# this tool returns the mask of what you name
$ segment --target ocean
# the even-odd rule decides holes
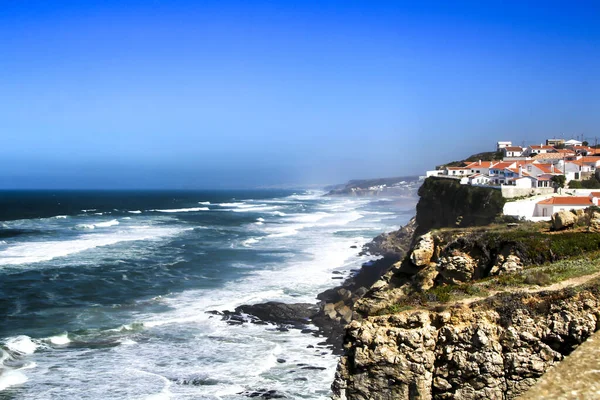
[[[0,399],[246,399],[252,391],[271,390],[290,399],[328,399],[337,361],[331,350],[318,344],[324,339],[292,329],[284,333],[272,325],[231,325],[206,311],[232,310],[238,305],[268,301],[315,302],[317,294],[342,282],[333,277],[346,276],[370,259],[359,255],[360,247],[377,235],[403,226],[414,214],[415,198],[350,198],[324,197],[322,192],[261,190],[247,191],[0,191]]]

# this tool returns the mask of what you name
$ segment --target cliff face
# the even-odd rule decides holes
[[[503,202],[493,190],[462,186],[448,180],[428,179],[421,189],[416,219],[417,229],[405,257],[395,263],[354,304],[353,320],[346,326],[345,354],[341,357],[333,386],[334,400],[449,399],[512,399],[525,392],[553,365],[561,360],[600,328],[600,235],[594,224],[600,222],[592,213],[582,224],[574,224],[571,230],[555,232],[548,223],[491,224],[501,212]],[[380,248],[393,248],[394,237],[407,238],[394,233],[380,239]]]
[[[416,310],[405,311],[393,315],[369,317],[361,321],[354,321],[348,326],[346,340],[347,354],[341,358],[333,387],[335,399],[387,400],[408,399],[511,399],[523,393],[546,371],[597,330],[600,317],[600,296],[593,285],[579,291],[568,289],[551,293],[502,295],[467,305],[457,305],[444,311]]]
[[[459,184],[456,180],[431,177],[425,180],[418,192],[420,199],[417,205],[416,223],[418,227],[416,235],[420,235],[434,228],[449,227],[464,227],[490,224],[502,211],[505,201],[499,190]]]

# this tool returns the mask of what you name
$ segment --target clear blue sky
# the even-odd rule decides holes
[[[0,188],[240,187],[269,184],[338,182],[353,178],[419,174],[439,163],[493,148],[497,139],[531,143],[555,136],[600,136],[600,3],[596,1],[470,1],[227,1],[0,1]]]

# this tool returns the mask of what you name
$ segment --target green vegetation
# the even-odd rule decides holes
[[[528,265],[541,264],[575,256],[581,256],[587,253],[600,250],[600,234],[592,232],[570,231],[557,234],[550,234],[538,231],[534,231],[527,229],[516,229],[518,230],[496,231],[491,231],[483,236],[482,240],[490,247],[494,248],[499,243],[515,245],[515,251],[524,264]]]
[[[583,188],[581,181],[577,181],[574,180],[570,181],[568,187],[571,189],[579,189]]]
[[[428,177],[418,191],[420,199],[417,205],[417,217],[418,235],[434,228],[480,226],[489,224],[502,212],[505,201],[500,191],[495,189],[462,185],[456,180],[442,178]]]
[[[502,151],[498,151],[496,152],[485,152],[474,154],[463,160],[459,161],[453,161],[439,166],[436,168],[451,167],[456,167],[463,166],[469,163],[475,162],[480,160],[483,161],[499,161],[503,159],[504,155]]]
[[[486,297],[497,292],[517,290],[533,286],[548,286],[559,282],[600,272],[600,233],[577,230],[558,233],[548,233],[548,223],[522,222],[512,229],[500,224],[491,224],[487,226],[462,229],[441,229],[436,231],[436,235],[443,241],[448,243],[447,248],[456,248],[471,254],[478,254],[479,261],[490,268],[497,254],[503,249],[510,248],[521,260],[525,266],[522,271],[503,275],[487,277],[457,285],[447,284],[439,284],[424,292],[413,290],[399,302],[383,310],[379,314],[391,314],[415,308],[431,308],[473,297]]]
[[[569,182],[569,188],[574,189],[578,189],[582,188],[587,189],[600,189],[600,181],[594,176],[593,176],[585,180],[579,181],[577,181],[573,180]]]
[[[593,274],[600,271],[600,252],[596,252],[587,257],[567,259],[539,266],[535,266],[529,267],[518,273],[509,274],[485,279],[481,281],[481,285],[488,290],[502,290],[508,287],[521,287],[534,285],[545,286],[570,279]]]
[[[566,178],[564,175],[556,175],[552,177],[551,180],[555,185],[556,186],[560,188],[565,188]]]

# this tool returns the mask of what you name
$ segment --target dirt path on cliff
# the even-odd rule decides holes
[[[486,299],[501,293],[536,293],[544,291],[554,291],[561,290],[568,287],[572,287],[581,285],[589,281],[600,277],[600,272],[582,276],[561,281],[547,286],[525,287],[508,288],[505,290],[497,290],[488,292],[488,296],[474,297],[457,300],[456,303],[463,304],[469,304]]]

